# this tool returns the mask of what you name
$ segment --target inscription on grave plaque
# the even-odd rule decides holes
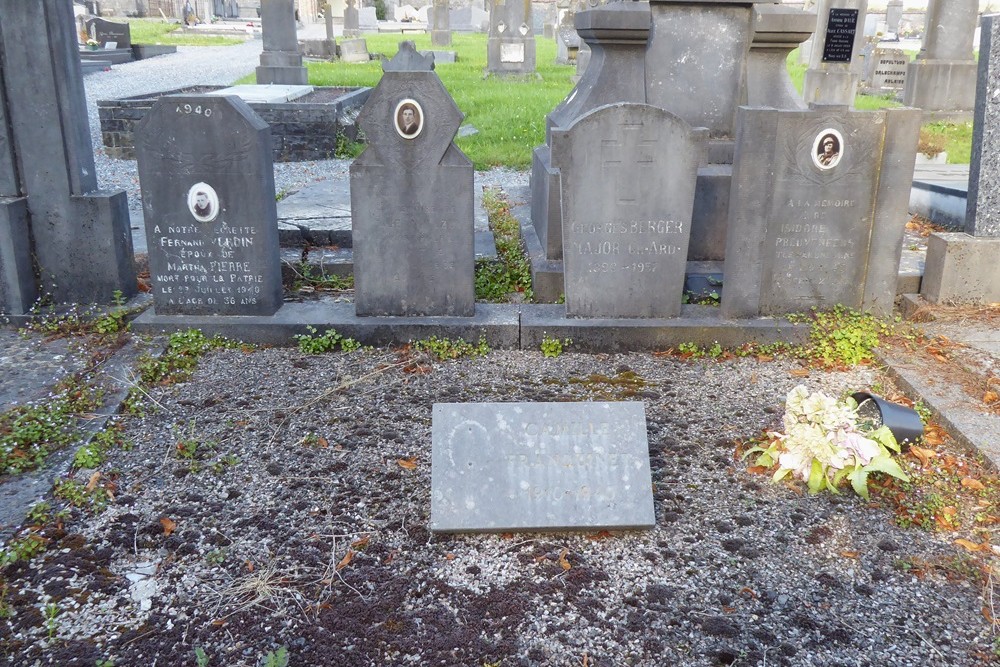
[[[872,78],[872,89],[893,89],[900,90],[904,89],[909,59],[902,50],[876,50],[874,68]]]
[[[433,405],[431,530],[444,532],[650,527],[655,524],[644,407],[640,402],[604,403],[509,403],[437,404]]]
[[[524,43],[500,43],[500,56],[501,62],[510,63],[523,63],[525,59],[524,52]]]
[[[853,54],[853,47],[857,28],[859,9],[831,8],[830,10],[823,52],[823,62],[851,62]]]

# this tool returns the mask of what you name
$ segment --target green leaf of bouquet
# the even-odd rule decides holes
[[[877,456],[867,465],[863,469],[866,473],[875,472],[881,472],[897,478],[905,482],[910,481],[909,478],[892,458],[888,456]]]
[[[789,475],[793,471],[788,468],[779,468],[774,474],[772,478],[772,482],[776,483],[780,481],[785,477]]]
[[[761,455],[756,461],[756,465],[764,467],[769,468],[775,464],[776,460],[772,456],[771,452],[765,450]]]
[[[857,469],[857,465],[853,467],[846,467],[840,470],[834,475],[833,482],[833,486],[837,486],[851,473]]]
[[[856,469],[848,475],[855,492],[866,500],[870,500],[869,492],[867,486],[867,481],[868,473],[866,468],[859,468],[861,469]]]
[[[824,485],[825,477],[822,466],[818,461],[813,460],[810,475],[808,481],[808,486],[810,493],[815,494],[822,490]]]
[[[867,437],[882,445],[887,448],[899,453],[901,450],[899,445],[891,431],[887,426],[884,425],[867,434]]]

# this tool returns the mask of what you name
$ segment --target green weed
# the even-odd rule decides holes
[[[553,338],[544,335],[540,345],[540,349],[544,357],[549,358],[559,357],[564,352],[564,348],[572,345],[572,339],[568,338],[563,339]]]
[[[346,338],[332,329],[327,330],[321,335],[315,327],[307,326],[308,334],[301,334],[292,337],[297,341],[300,351],[309,354],[321,354],[334,351],[339,347],[342,352],[350,352],[360,349],[361,345],[356,339]]]
[[[508,202],[496,190],[488,189],[484,191],[483,204],[488,213],[490,229],[493,231],[497,250],[497,259],[481,259],[476,262],[475,275],[475,293],[478,300],[493,302],[505,302],[513,300],[529,301],[533,298],[530,264],[522,245],[519,222],[511,214]]]
[[[452,339],[441,337],[432,336],[426,339],[417,341],[412,344],[414,349],[428,353],[440,360],[456,359],[462,357],[486,356],[490,349],[485,338],[481,337],[476,345],[462,339]]]

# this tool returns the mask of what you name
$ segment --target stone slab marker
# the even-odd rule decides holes
[[[964,233],[935,233],[930,237],[921,293],[934,302],[965,301],[993,303],[1000,302],[1000,100],[995,93],[1000,87],[1000,15],[987,15],[982,18],[978,77],[973,128],[973,142]]]
[[[283,305],[270,128],[238,96],[165,96],[145,115],[137,131],[137,154],[155,310],[158,315],[272,315]]]
[[[450,25],[450,9],[448,0],[434,0],[433,5],[429,11],[430,22],[431,42],[433,46],[451,46],[452,40]]]
[[[397,56],[383,63],[384,74],[357,118],[368,139],[368,147],[350,167],[356,306],[357,316],[471,316],[475,315],[474,268],[473,166],[453,142],[464,116],[433,71],[433,56],[418,55],[412,42],[402,42]]]
[[[973,52],[974,36],[979,9],[979,0],[930,0],[927,11],[923,44],[916,61],[909,64],[906,84],[903,95],[904,104],[930,111],[946,112],[951,111],[969,111],[973,109],[976,97],[977,66]]]
[[[261,11],[263,51],[260,57],[260,65],[256,70],[256,83],[261,84],[280,84],[303,85],[307,84],[307,72],[298,49],[294,4],[294,0],[261,0]]]
[[[495,74],[526,74],[534,72],[536,60],[531,0],[492,0],[489,33],[487,44],[487,72]]]
[[[840,107],[817,107],[806,112],[743,107],[734,166],[721,311],[726,318],[744,318],[805,311],[812,307],[829,308],[839,304],[884,315],[892,313],[903,232],[909,217],[907,210],[920,118],[919,110],[905,109],[859,112]]]
[[[116,290],[128,298],[137,292],[126,196],[123,191],[98,191],[72,7],[66,0],[39,0],[30,4],[19,0],[0,0],[0,78],[2,85],[0,103],[0,209],[0,310],[21,315],[37,294],[47,294],[60,303],[110,303]],[[34,270],[28,265],[28,255],[33,256]],[[35,284],[35,271],[41,280]]]
[[[640,402],[614,403],[496,403],[434,404],[432,420],[432,477],[430,530],[437,532],[504,532],[512,530],[559,530],[613,528],[651,528],[655,523],[644,405]]]
[[[817,5],[816,41],[810,57],[810,65],[804,77],[803,98],[808,103],[853,105],[860,76],[860,64],[857,57],[863,41],[863,29],[868,0],[821,0]]]
[[[618,104],[601,107],[580,117],[564,129],[552,128],[552,165],[561,172],[566,312],[569,317],[610,318],[660,318],[680,315],[698,167],[706,154],[707,130],[693,130],[686,122],[660,108],[639,104]]]

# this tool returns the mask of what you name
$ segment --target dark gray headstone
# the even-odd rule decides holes
[[[979,63],[979,72],[973,129],[973,145],[970,169],[965,228],[967,234],[980,237],[1000,237],[1000,101],[995,93],[1000,87],[1000,15],[991,15],[982,17]]]
[[[516,0],[493,0],[490,16],[489,36],[487,42],[487,72],[495,74],[527,74],[535,71],[535,45],[531,2],[520,2]]]
[[[142,119],[137,131],[137,155],[155,311],[161,315],[273,315],[282,305],[282,294],[270,127],[238,97],[196,96],[165,96]]]
[[[261,12],[263,51],[260,57],[260,65],[256,70],[256,83],[261,84],[279,84],[306,85],[308,77],[298,47],[295,15],[294,0],[261,0]]]
[[[785,111],[743,107],[737,143],[724,272],[722,314],[726,317],[753,317],[805,311],[813,307],[828,308],[837,304],[886,315],[892,312],[904,228],[921,113],[910,108],[857,113],[837,106],[807,111]]]
[[[25,314],[30,310],[37,296],[31,256],[29,221],[26,198],[0,198],[0,314]]]
[[[651,528],[655,523],[644,405],[640,402],[619,403],[518,403],[438,404],[433,405],[432,448],[431,530],[438,532],[599,529],[606,528]]]
[[[98,192],[72,5],[64,0],[0,0],[0,57],[3,94],[0,98],[0,197],[26,197],[32,253],[40,279],[38,291],[61,303],[110,303],[116,290],[128,297],[137,292],[125,192]],[[25,214],[15,205],[4,214],[8,222]],[[7,227],[10,234],[21,235],[17,228]]]
[[[441,316],[474,316],[474,268],[473,168],[469,159],[452,143],[464,117],[433,71],[433,58],[417,54],[412,42],[402,42],[398,56],[383,64],[384,74],[357,118],[368,139],[368,147],[350,167],[356,306],[356,315]]]
[[[561,172],[561,199],[563,218],[563,253],[567,315],[596,318],[651,318],[672,317],[680,314],[698,166],[706,154],[707,131],[694,131],[686,122],[660,108],[638,104],[618,104],[597,108],[563,129],[555,128],[551,131],[552,165]]]
[[[111,43],[115,43],[115,48],[124,49],[131,48],[130,27],[128,23],[122,23],[110,21],[95,17],[87,21],[86,25],[88,34],[99,43],[102,48]]]

